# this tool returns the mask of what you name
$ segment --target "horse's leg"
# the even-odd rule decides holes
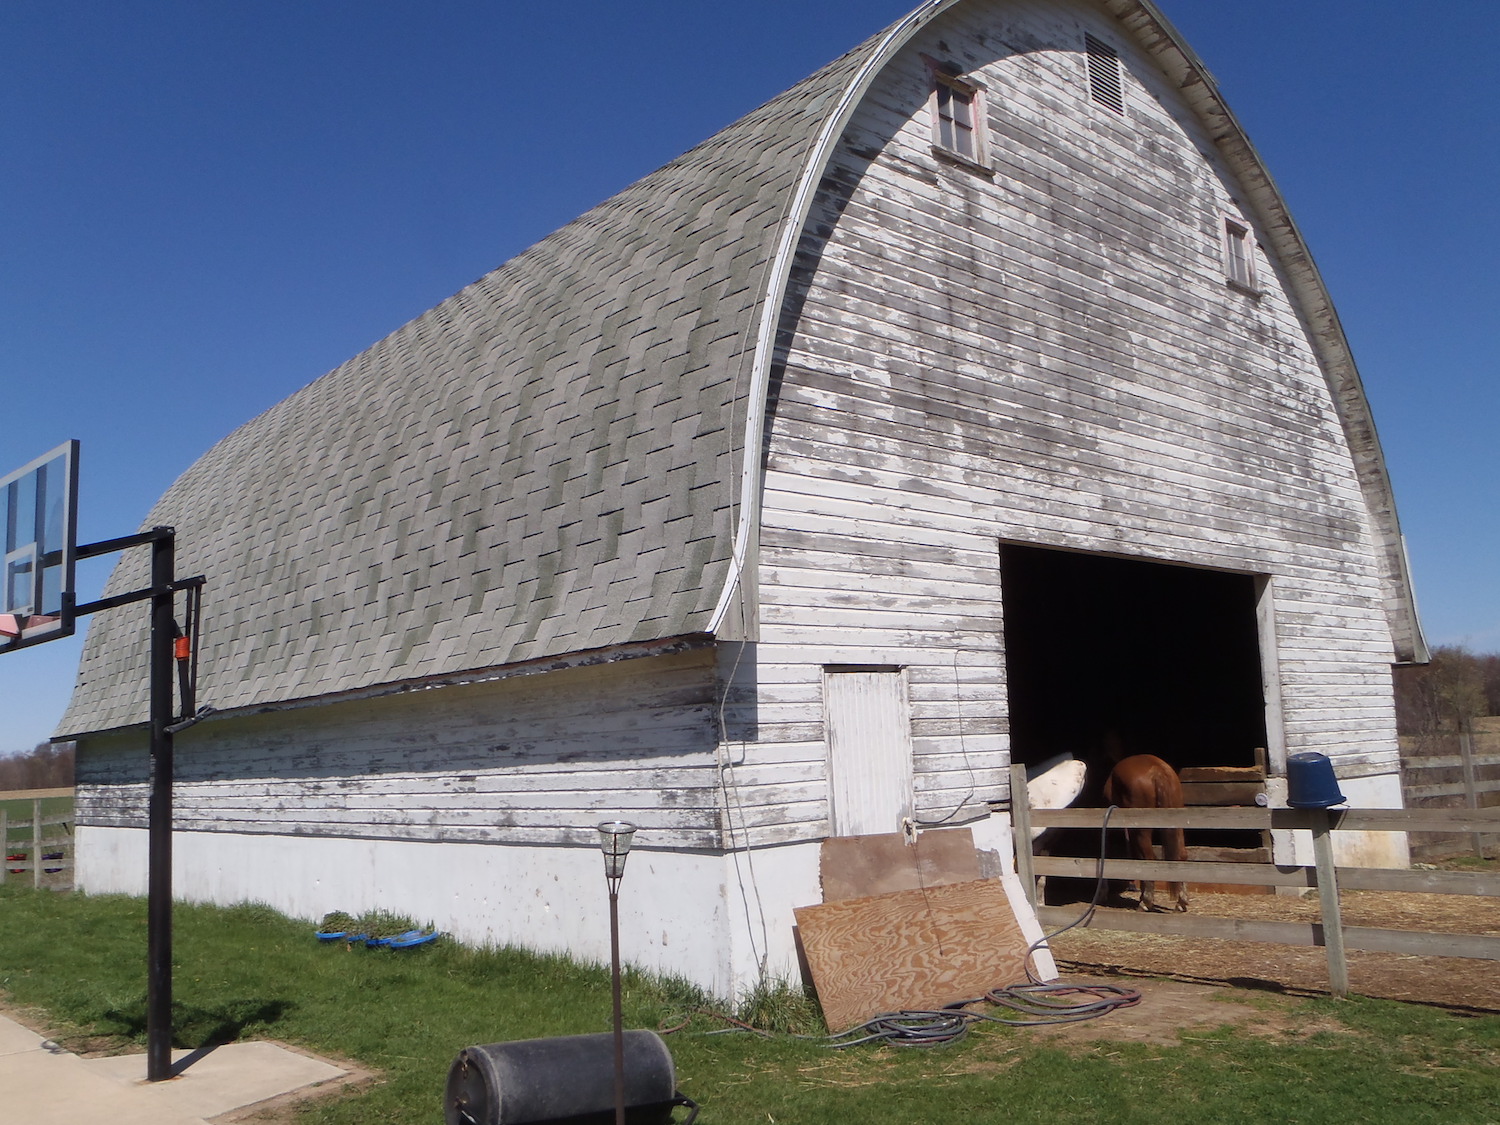
[[[1158,808],[1181,808],[1186,806],[1179,776],[1168,768],[1156,778],[1156,799]],[[1163,844],[1164,858],[1170,862],[1186,862],[1187,858],[1184,839],[1184,829],[1177,827],[1164,830]],[[1175,893],[1177,911],[1184,912],[1189,908],[1185,882],[1171,882],[1169,886],[1169,893]]]
[[[1184,830],[1179,827],[1165,830],[1163,851],[1167,860],[1175,862],[1186,862],[1187,856],[1184,840]],[[1175,893],[1177,912],[1186,912],[1188,908],[1188,898],[1185,882],[1169,883],[1169,893]]]
[[[1130,848],[1133,858],[1139,860],[1154,861],[1156,857],[1152,839],[1154,831],[1150,828],[1132,828],[1128,833]],[[1140,893],[1138,909],[1144,911],[1153,911],[1157,909],[1154,896],[1155,882],[1142,877],[1139,881]]]

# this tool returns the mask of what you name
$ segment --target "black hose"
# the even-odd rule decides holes
[[[1107,885],[1104,874],[1107,840],[1107,830],[1110,819],[1117,806],[1111,805],[1106,808],[1101,824],[1096,871],[1096,887],[1087,909],[1079,918],[1069,924],[1047,934],[1027,948],[1023,963],[1030,984],[1041,984],[1032,971],[1033,955],[1037,950],[1046,946],[1050,939],[1090,921],[1104,897]]]

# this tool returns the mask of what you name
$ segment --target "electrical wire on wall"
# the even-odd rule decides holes
[[[977,776],[967,747],[964,718],[962,693],[958,661],[958,650],[955,646],[951,651],[957,726],[961,754],[969,776],[969,790],[953,809],[947,815],[935,820],[924,820],[913,817],[912,825],[919,829],[935,828],[951,822],[965,810],[977,791]]]
[[[755,872],[754,861],[745,812],[738,786],[731,778],[730,741],[727,722],[728,697],[735,684],[748,641],[736,642],[735,658],[723,683],[717,712],[718,735],[715,757],[716,774],[724,806],[724,822],[745,918],[746,930],[759,976],[764,977],[767,971],[769,954],[769,930]],[[744,848],[736,847],[734,820],[736,811],[739,816],[739,834]],[[751,915],[752,900],[759,922],[759,942],[757,940],[755,919]],[[740,867],[743,850],[744,870]]]
[[[730,758],[726,712],[729,694],[736,680],[746,648],[757,633],[748,617],[747,599],[741,589],[736,608],[740,619],[740,635],[731,669],[724,682],[717,713],[718,741],[715,751],[715,767],[719,791],[724,804],[724,825],[745,917],[746,931],[760,977],[766,976],[769,954],[769,928],[756,878],[753,852],[743,802],[731,772],[735,764]],[[737,340],[735,370],[730,383],[729,403],[739,403],[747,361],[753,352],[750,346],[754,318],[746,316]],[[751,400],[740,435],[742,477],[750,457],[761,457],[762,450],[749,448],[749,434],[762,432],[749,424],[748,411],[758,405]],[[740,492],[732,475],[725,480],[729,492],[727,506],[732,528],[741,522]],[[753,291],[765,293],[776,266],[776,258],[769,256],[759,264],[759,283]],[[745,575],[732,550],[726,587],[742,583]],[[795,199],[787,197],[776,225],[779,229],[787,223],[795,207]],[[732,458],[737,415],[731,407],[730,424],[726,429]],[[734,813],[739,813],[739,835],[744,847],[736,846]],[[759,942],[751,912],[752,900],[759,922]],[[744,760],[743,739],[741,743],[741,764]],[[730,596],[727,587],[722,596]]]

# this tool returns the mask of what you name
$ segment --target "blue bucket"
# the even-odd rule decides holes
[[[1322,753],[1304,752],[1291,755],[1287,759],[1288,805],[1294,808],[1324,808],[1343,803],[1347,800],[1340,790],[1329,758]]]

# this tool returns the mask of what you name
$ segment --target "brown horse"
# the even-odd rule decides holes
[[[1185,807],[1180,778],[1169,764],[1154,755],[1138,754],[1120,760],[1114,767],[1104,785],[1104,796],[1107,803],[1122,809],[1156,809]],[[1153,828],[1129,828],[1127,833],[1131,858],[1154,861]],[[1162,829],[1165,860],[1175,862],[1186,862],[1183,828]],[[1139,909],[1149,911],[1166,910],[1155,903],[1155,882],[1142,879]],[[1169,892],[1175,891],[1178,911],[1188,910],[1188,899],[1184,882],[1169,883]]]

